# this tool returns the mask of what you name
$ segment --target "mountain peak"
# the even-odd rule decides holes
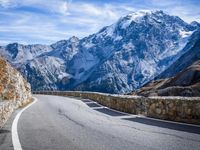
[[[153,15],[151,14],[157,15],[161,15],[159,16],[163,15],[167,15],[161,10],[153,10],[155,11],[149,10],[141,10],[133,12],[129,14],[124,18],[134,21],[136,21],[140,18],[142,18],[147,15]]]
[[[124,17],[120,18],[118,22],[119,25],[120,23],[121,28],[124,29],[129,26],[132,22],[139,23],[143,22],[144,21],[146,17],[151,18],[156,18],[156,20],[159,18],[164,18],[165,16],[169,16],[161,10],[138,10],[140,11],[136,11],[129,14]]]
[[[126,16],[128,19],[135,20],[135,19],[143,17],[149,13],[151,13],[151,11],[147,10],[141,10],[139,11],[133,12],[129,14]]]
[[[9,46],[16,47],[20,45],[19,43],[15,42],[16,43],[11,43],[6,46]]]
[[[79,41],[79,38],[75,36],[73,36],[69,38],[69,41],[73,43],[75,43]]]
[[[194,22],[191,22],[191,25],[195,27],[200,27],[200,23],[196,21],[192,21]]]

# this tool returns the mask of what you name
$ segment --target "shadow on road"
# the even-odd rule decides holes
[[[82,101],[85,103],[90,102],[94,102],[88,99],[83,99]]]
[[[101,107],[103,106],[99,104],[90,100],[86,99],[85,99],[81,101],[85,102],[84,103],[90,107]]]
[[[200,127],[192,126],[188,125],[180,124],[173,123],[156,120],[154,120],[146,118],[141,118],[135,117],[137,118],[122,118],[129,121],[131,121],[136,122],[148,125],[155,126],[159,127],[166,128],[174,130],[182,131],[192,133],[200,134]]]
[[[102,106],[96,103],[86,103],[86,105],[88,105],[90,107],[102,107]]]
[[[113,116],[126,116],[127,114],[122,113],[115,111],[105,108],[100,108],[96,109],[93,110],[95,110],[108,115]]]
[[[124,116],[128,115],[122,112],[120,112],[107,108],[102,108],[103,106],[93,101],[88,99],[83,99],[85,100],[82,100],[85,104],[97,111],[111,116]]]
[[[122,118],[122,119],[130,121],[137,122],[143,124],[154,126],[160,127],[162,128],[166,128],[174,130],[187,132],[192,133],[200,134],[200,127],[187,125],[185,124],[179,124],[171,122],[165,122],[161,120],[155,120],[147,118],[143,118],[136,117],[132,118]],[[122,112],[115,111],[111,109],[107,108],[102,108],[102,105],[99,104],[93,101],[88,99],[83,99],[85,100],[82,100],[85,104],[97,111],[111,116],[126,116],[128,115]]]
[[[4,129],[1,130],[0,128],[0,134],[9,133],[11,131],[7,130],[2,130]]]

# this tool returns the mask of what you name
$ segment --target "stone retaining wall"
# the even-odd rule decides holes
[[[137,96],[119,95],[115,95],[107,94],[92,92],[83,92],[67,91],[63,92],[59,91],[55,92],[49,91],[45,91],[41,92],[32,92],[35,94],[57,95],[62,96],[68,96],[79,97],[87,99],[91,99],[103,105],[116,110],[133,114],[142,115],[150,117],[162,119],[182,122],[200,124],[200,97],[193,98],[189,97],[145,97]]]

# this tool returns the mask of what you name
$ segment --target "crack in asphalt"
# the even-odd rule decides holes
[[[77,125],[81,126],[82,127],[86,127],[84,125],[74,120],[67,115],[68,114],[63,113],[61,109],[58,109],[58,114],[65,117],[66,118]]]

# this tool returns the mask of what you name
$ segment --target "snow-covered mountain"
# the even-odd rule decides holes
[[[186,50],[184,49],[194,31],[199,28],[198,23],[189,24],[180,19],[179,17],[166,14],[162,11],[138,11],[121,18],[115,23],[110,26],[102,28],[99,32],[84,38],[80,39],[73,37],[68,40],[63,40],[49,46],[41,45],[30,45],[26,46],[15,43],[0,48],[1,54],[9,60],[12,64],[18,68],[31,84],[33,90],[55,89],[64,90],[84,90],[105,92],[114,93],[125,93],[141,86],[159,74],[167,68],[181,56]]]
[[[156,80],[151,81],[143,86],[143,87],[129,94],[147,96],[192,96],[192,97],[196,96],[200,96],[200,43],[200,28],[195,31],[194,32],[190,38],[189,42],[187,44],[184,48],[183,51],[185,51],[178,59],[163,72],[155,78]]]
[[[18,64],[28,62],[26,61],[31,60],[38,56],[43,55],[48,52],[52,50],[53,49],[49,46],[41,45],[38,44],[34,45],[24,45],[16,43],[11,43],[13,44],[9,44],[5,47],[0,47],[1,53],[4,57],[12,62],[12,64]]]
[[[175,75],[188,67],[199,60],[200,60],[200,28],[196,30],[190,38],[190,40],[184,48],[185,53],[182,55],[171,65],[163,72],[154,79],[162,79],[171,77]]]

